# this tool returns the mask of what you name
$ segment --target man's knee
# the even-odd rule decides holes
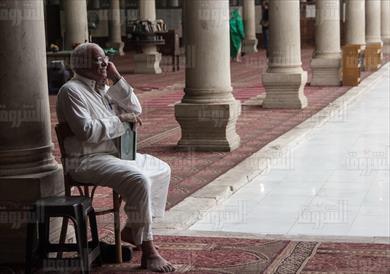
[[[132,173],[129,177],[127,182],[127,186],[129,189],[133,189],[140,192],[147,194],[150,190],[151,183],[149,178],[142,173]]]
[[[171,174],[171,168],[168,163],[167,163],[163,161],[161,161],[161,166],[162,164],[163,168],[166,172],[166,174],[170,176]]]

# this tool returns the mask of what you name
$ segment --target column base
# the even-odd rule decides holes
[[[175,116],[182,129],[182,137],[178,144],[178,148],[183,148],[202,151],[232,151],[240,146],[240,138],[236,132],[236,123],[241,111],[241,105],[239,101],[235,100],[230,103],[224,104],[198,104],[180,103],[175,106]]]
[[[114,49],[118,50],[120,56],[126,55],[125,54],[123,48],[124,50],[124,42],[107,42],[106,45],[106,47],[110,48],[114,48]]]
[[[341,66],[341,58],[334,59],[326,58],[313,58],[311,63],[312,71],[312,77],[310,85],[313,86],[340,86],[341,82],[340,72]]]
[[[2,221],[0,224],[0,264],[5,263],[25,263],[26,226],[32,215],[28,211],[33,202],[41,198],[51,196],[64,196],[64,191],[63,172],[61,167],[49,172],[16,176],[0,177],[0,212],[2,216]],[[61,218],[54,218],[50,224],[50,229],[51,233],[50,238],[53,242],[58,242],[62,220]]]
[[[258,40],[256,39],[245,39],[243,43],[243,47],[242,51],[247,54],[254,53],[258,52],[257,48],[258,42]]]
[[[161,74],[162,72],[161,67],[160,69],[160,64],[162,57],[161,53],[155,52],[157,53],[147,54],[138,54],[134,55],[135,69],[135,73],[140,74]]]
[[[304,94],[304,87],[307,82],[307,73],[308,72],[304,71],[300,73],[264,73],[262,77],[264,86],[266,90],[266,97],[263,103],[262,108],[274,108],[297,109],[301,109],[305,108],[308,104],[306,96]]]

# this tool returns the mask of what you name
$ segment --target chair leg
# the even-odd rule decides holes
[[[98,231],[95,211],[92,206],[89,210],[88,214],[90,226],[91,233],[92,239],[91,246],[94,250],[97,247],[99,247],[99,254],[97,258],[96,258],[100,267],[102,264],[102,259],[100,247]]]
[[[61,228],[59,244],[65,244],[67,232],[69,221],[70,220],[66,217],[63,217],[62,227]],[[62,257],[63,252],[58,252],[57,254],[57,258],[59,259],[63,258]]]
[[[115,192],[113,192],[113,197],[114,217],[114,227],[115,241],[116,257],[116,261],[118,264],[122,263],[122,253],[121,240],[120,221],[120,207],[121,201],[119,195]]]
[[[34,235],[36,232],[36,228],[35,230],[36,224],[37,223],[32,222],[27,224],[27,231],[26,248],[26,252],[25,273],[28,274],[32,273],[32,264],[33,258],[32,258],[34,253],[33,251],[34,239]]]
[[[68,226],[69,224],[69,220],[67,217],[63,217],[62,227],[61,228],[60,235],[59,244],[65,244],[67,233]],[[65,196],[69,197],[70,195],[71,197],[71,187],[67,182],[65,185]],[[63,252],[58,252],[57,255],[57,259],[61,259],[63,254]]]
[[[89,274],[89,271],[90,267],[88,255],[89,251],[88,246],[87,229],[86,224],[86,216],[84,216],[84,210],[82,206],[78,206],[75,210],[76,224],[76,231],[77,241],[79,252],[80,263],[81,269],[81,273]]]

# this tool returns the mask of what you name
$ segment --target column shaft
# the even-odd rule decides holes
[[[67,0],[63,1],[64,5],[65,27],[64,37],[65,43],[65,49],[72,49],[75,44],[83,43],[89,40],[87,16],[87,5],[86,0]]]
[[[111,0],[110,21],[109,20],[110,30],[110,40],[107,44],[107,47],[111,47],[116,49],[118,50],[120,55],[124,55],[123,49],[124,47],[124,43],[122,42],[121,31],[120,9],[120,1],[118,0]]]
[[[134,56],[135,66],[135,73],[158,74],[162,73],[160,66],[161,58],[162,60],[162,55],[157,50],[157,45],[146,45],[142,47],[142,54],[137,54]],[[155,0],[139,0],[139,14],[140,20],[148,20],[152,22],[156,21],[156,11]]]
[[[199,150],[220,151],[231,151],[239,146],[240,139],[236,132],[236,122],[241,110],[240,102],[233,97],[232,92],[230,73],[229,13],[229,0],[185,0],[184,5],[184,25],[186,56],[186,74],[185,95],[181,103],[175,106],[175,115],[182,129],[182,137],[178,146]]]
[[[383,53],[386,54],[390,54],[390,1],[388,0],[382,0],[381,3],[381,36],[383,43]]]
[[[301,60],[300,23],[300,17],[299,0],[272,0],[270,3],[269,14],[270,12],[270,40],[268,68],[267,72],[263,74],[262,80],[266,90],[266,97],[263,103],[263,108],[303,108],[307,106],[307,99],[304,94],[303,90],[307,80],[307,72],[303,71]]]
[[[256,37],[256,30],[255,9],[255,1],[253,0],[244,0],[243,3],[243,17],[245,29],[245,38],[243,46],[243,52],[246,53],[252,53],[257,52],[257,47],[258,41]]]
[[[378,43],[382,43],[381,36],[381,0],[366,0],[366,42],[367,44]]]
[[[2,209],[2,213],[9,213],[8,219],[4,219],[4,214],[0,226],[0,263],[23,263],[25,258],[26,224],[30,219],[25,207],[41,197],[63,194],[63,175],[52,155],[53,147],[50,130],[51,126],[48,95],[45,41],[44,16],[43,1],[19,0],[21,1],[3,1],[3,11],[17,11],[27,16],[16,22],[12,17],[0,21],[0,37],[5,37],[0,44],[0,54],[2,62],[0,69],[1,78],[0,85],[0,202]]]
[[[345,44],[357,44],[365,46],[366,42],[365,33],[365,0],[346,0],[346,25],[345,23],[346,31],[346,35]]]
[[[155,0],[140,0],[139,3],[140,20],[146,20],[155,21],[156,19],[156,11]]]
[[[340,5],[339,0],[317,0],[316,5],[316,47],[313,59],[311,63],[313,74],[311,85],[340,85],[341,48],[340,47]]]

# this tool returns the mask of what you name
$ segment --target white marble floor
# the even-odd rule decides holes
[[[390,237],[389,215],[389,99],[389,77],[388,72],[363,95],[350,105],[346,105],[321,127],[315,129],[313,133],[292,150],[287,152],[280,161],[275,161],[272,168],[267,174],[260,176],[240,190],[222,204],[209,211],[204,218],[193,225],[189,230],[206,231],[217,231],[268,234],[299,235],[338,236]]]

